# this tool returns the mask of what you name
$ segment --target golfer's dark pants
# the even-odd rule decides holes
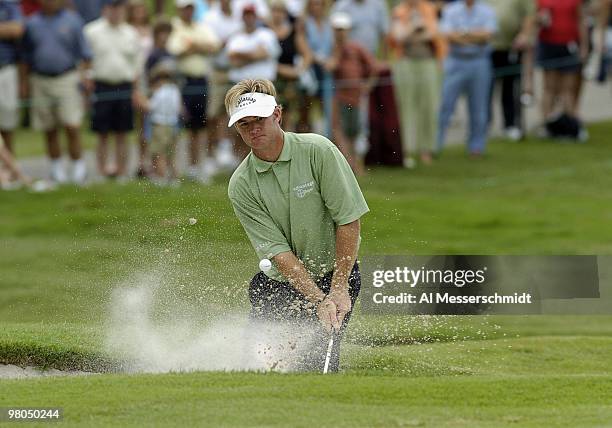
[[[315,330],[315,339],[307,354],[303,356],[300,368],[309,371],[323,370],[329,338],[329,335],[319,322],[316,313],[303,295],[292,287],[288,282],[279,282],[268,277],[262,272],[258,272],[251,281],[249,289],[249,296],[252,307],[250,316],[252,320],[261,321],[300,323],[311,324]],[[351,316],[350,311],[344,319],[340,331],[336,333],[329,368],[330,372],[338,371],[339,363],[340,343]],[[361,278],[358,266],[356,263],[349,277],[349,293],[353,307],[359,294],[361,283]],[[315,283],[327,295],[330,290],[333,272],[330,272]]]

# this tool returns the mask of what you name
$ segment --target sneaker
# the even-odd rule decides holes
[[[85,161],[82,159],[78,159],[80,160],[73,161],[71,181],[75,184],[80,185],[84,184],[87,176],[87,169]]]
[[[408,169],[412,169],[416,168],[417,164],[415,159],[412,157],[405,157],[403,161],[403,164],[404,168]]]
[[[1,184],[0,188],[3,190],[8,191],[12,191],[19,190],[24,187],[22,182],[15,180],[13,181],[9,181]]]
[[[130,177],[126,176],[119,176],[116,180],[117,184],[122,185],[126,185],[130,183],[132,181]]]
[[[208,184],[217,173],[219,169],[217,163],[214,158],[206,158],[203,162],[202,168],[202,172],[200,177],[200,181],[206,184]]]
[[[68,180],[67,176],[62,163],[61,159],[56,159],[51,161],[51,172],[50,177],[53,182],[60,184],[65,184]]]
[[[56,190],[56,184],[50,181],[42,180],[37,180],[32,183],[30,187],[31,191],[35,193],[39,193],[51,191]]]
[[[365,156],[367,153],[369,149],[369,142],[367,137],[364,133],[360,133],[356,140],[355,141],[355,153],[361,156]]]
[[[215,155],[215,159],[218,167],[221,169],[233,170],[237,167],[239,162],[237,158],[234,154],[232,149],[232,145],[230,141],[225,139],[220,142]]]
[[[135,175],[137,179],[144,179],[148,178],[148,174],[146,170],[143,166],[139,166],[137,170]]]
[[[185,174],[185,179],[191,181],[198,181],[199,177],[199,173],[198,168],[197,166],[189,166]]]
[[[546,124],[541,124],[543,125],[538,126],[535,131],[535,134],[538,138],[547,139],[551,138],[551,135],[547,128]]]
[[[167,186],[171,188],[179,188],[181,184],[180,180],[173,178],[168,178],[166,182]]]
[[[577,141],[581,143],[585,143],[589,140],[590,136],[588,131],[586,128],[582,127],[581,127],[578,134],[577,139]]]
[[[505,129],[505,136],[510,140],[515,142],[520,141],[523,137],[521,130],[517,127],[513,126]]]

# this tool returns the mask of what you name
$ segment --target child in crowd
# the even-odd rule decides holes
[[[155,23],[152,30],[153,36],[153,45],[147,57],[144,66],[143,81],[143,86],[149,94],[151,87],[150,77],[152,69],[161,61],[174,58],[167,50],[166,47],[172,28],[170,21],[164,18],[160,18]],[[141,155],[146,158],[150,155],[148,151],[152,136],[152,127],[150,115],[147,111],[148,100],[139,94],[137,101],[139,109],[144,112],[143,119],[143,139],[148,144]],[[139,169],[138,176],[144,178],[149,177],[150,173],[149,168]]]
[[[150,150],[153,173],[158,183],[166,177],[171,185],[177,183],[177,174],[175,162],[175,157],[178,134],[178,127],[182,106],[182,100],[180,91],[174,80],[176,73],[176,63],[170,57],[160,61],[152,68],[149,76],[152,93],[151,98],[144,102],[144,110],[148,112],[152,128],[150,143]]]
[[[169,58],[173,58],[166,48],[167,43],[172,30],[171,22],[165,19],[161,19],[156,22],[153,28],[153,42],[154,44],[150,54],[145,63],[145,76],[149,75],[153,67],[160,61]]]

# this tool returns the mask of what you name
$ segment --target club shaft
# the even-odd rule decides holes
[[[323,372],[323,374],[327,374],[328,372],[331,356],[334,340],[334,331],[332,330],[329,341],[328,345],[327,350],[324,367]]]

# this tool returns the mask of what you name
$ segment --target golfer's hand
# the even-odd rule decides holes
[[[347,289],[343,288],[330,292],[327,298],[334,302],[336,309],[336,314],[337,326],[333,326],[337,331],[343,322],[346,315],[351,309],[352,305],[350,296]]]
[[[339,327],[337,317],[337,308],[335,303],[327,295],[317,306],[317,315],[319,320],[326,330],[327,332],[331,332],[331,328],[338,329]]]

